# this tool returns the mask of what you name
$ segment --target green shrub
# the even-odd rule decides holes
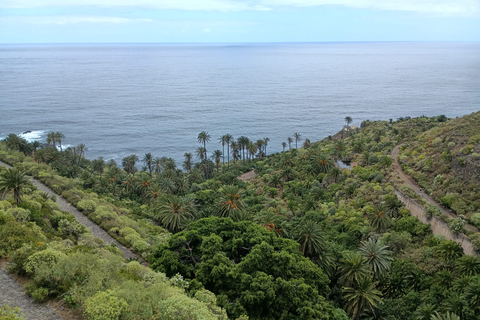
[[[12,308],[11,307],[7,305],[3,305],[0,309],[0,320],[24,320],[24,314],[22,313],[18,307]]]
[[[96,201],[87,199],[83,199],[77,203],[77,206],[80,210],[90,212],[94,212],[96,208],[97,204]]]
[[[29,257],[25,265],[26,272],[31,274],[35,272],[37,268],[42,267],[47,267],[51,268],[59,259],[61,257],[65,256],[65,254],[56,250],[49,248],[46,249],[41,251],[36,252]]]
[[[84,315],[87,320],[117,320],[121,319],[122,314],[128,309],[128,304],[123,298],[119,298],[115,296],[115,292],[111,290],[107,290],[105,291],[96,293],[93,297],[89,298],[85,301],[84,308]]]

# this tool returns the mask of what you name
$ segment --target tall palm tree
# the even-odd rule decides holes
[[[393,262],[392,252],[388,250],[388,246],[382,246],[379,241],[371,238],[367,241],[362,241],[360,248],[360,254],[365,258],[367,263],[371,266],[374,276],[383,276],[390,268],[392,260]]]
[[[222,136],[219,139],[220,143],[221,141],[222,147],[222,153],[223,157],[222,155],[223,164],[224,166],[225,161],[224,156],[225,152],[224,148],[225,150],[225,145],[228,144],[227,141],[227,136],[226,134]]]
[[[22,172],[14,168],[10,168],[3,172],[0,176],[0,191],[2,192],[13,191],[14,195],[14,200],[16,201],[17,205],[21,203],[22,193],[23,189],[30,183],[26,176],[26,172]]]
[[[249,138],[245,136],[242,136],[238,138],[237,142],[242,151],[242,158],[244,161],[245,163],[246,159],[245,154],[245,150],[246,150],[250,142],[250,140]]]
[[[297,242],[300,243],[300,249],[304,256],[312,258],[320,255],[322,251],[326,250],[326,243],[324,238],[322,234],[322,230],[316,222],[312,220],[306,220],[298,227],[297,234]]]
[[[267,137],[266,137],[262,140],[264,140],[264,146],[265,158],[267,155],[267,150],[268,142],[271,140]]]
[[[134,155],[130,155],[132,156],[128,156],[122,159],[122,165],[125,171],[128,173],[133,175],[136,171],[136,167],[135,166],[137,161],[139,161],[138,156]]]
[[[252,160],[253,160],[256,153],[257,153],[258,149],[255,143],[251,142],[248,145],[248,154],[249,152]]]
[[[256,145],[260,156],[262,156],[263,148],[265,141],[262,139],[260,139],[256,141],[255,144]]]
[[[76,164],[80,164],[81,159],[83,158],[86,151],[88,151],[88,148],[82,143],[77,146],[78,154],[78,163]]]
[[[297,132],[294,133],[295,144],[295,148],[298,149],[298,145],[297,145],[300,140],[301,142],[301,134]]]
[[[464,292],[465,298],[468,302],[469,305],[471,309],[480,309],[480,278],[478,277],[474,277],[472,281],[467,285]]]
[[[460,244],[457,243],[453,241],[445,240],[437,247],[437,253],[448,262],[452,262],[456,259],[461,257],[463,254],[463,249]]]
[[[52,145],[55,147],[56,147],[56,137],[55,132],[49,132],[47,135],[47,144]]]
[[[284,152],[287,145],[287,143],[286,142],[282,142],[283,151],[281,152]]]
[[[238,157],[238,147],[239,149],[238,143],[234,140],[230,143],[230,147],[232,150],[232,154],[234,161],[235,163]]]
[[[212,157],[215,161],[216,163],[217,171],[218,173],[219,169],[220,158],[223,154],[221,150],[215,150],[212,155]]]
[[[431,316],[432,316],[435,310],[435,306],[431,304],[426,304],[417,308],[417,309],[413,314],[413,319],[416,320],[431,320]]]
[[[177,232],[183,229],[188,223],[188,221],[195,219],[197,214],[197,211],[195,206],[193,197],[186,195],[188,196],[165,195],[159,199],[154,208],[156,219],[162,223],[164,227],[168,228],[170,231]]]
[[[287,139],[289,147],[289,150],[291,150],[291,144],[293,141],[294,140],[290,137],[287,138]]]
[[[161,173],[163,168],[162,164],[163,162],[162,158],[160,158],[156,157],[153,161],[154,171],[157,175]]]
[[[199,133],[197,139],[199,143],[203,143],[204,153],[204,157],[203,159],[207,160],[207,154],[206,143],[210,141],[211,137],[208,132],[204,131],[203,131]]]
[[[66,137],[65,136],[63,133],[59,132],[55,132],[54,134],[55,138],[55,141],[58,142],[60,149],[60,151],[64,151],[62,149],[62,139]]]
[[[227,166],[229,169],[229,163],[230,149],[230,145],[234,140],[233,136],[229,134],[226,134],[225,137],[225,142],[227,146]]]
[[[153,165],[153,157],[151,153],[146,153],[143,159],[142,160],[143,162],[147,167],[148,168],[150,177],[152,177]]]
[[[346,303],[346,307],[348,312],[353,318],[354,320],[358,320],[365,310],[370,309],[375,315],[375,309],[378,303],[382,301],[381,299],[382,293],[375,289],[374,283],[367,277],[360,279],[360,281],[355,283],[352,287],[343,287],[343,297]]]
[[[190,153],[185,153],[184,156],[185,160],[183,164],[183,167],[186,171],[191,172],[192,168],[192,156],[194,156]]]
[[[237,186],[229,185],[225,187],[224,185],[222,198],[219,203],[217,208],[217,212],[220,217],[232,217],[237,214],[244,210],[244,206],[243,201],[241,198],[241,191]]]

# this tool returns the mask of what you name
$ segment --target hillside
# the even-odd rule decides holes
[[[45,282],[35,282],[46,274],[40,266],[38,276],[25,269],[33,263],[22,252],[23,243],[33,243],[42,236],[34,234],[27,240],[19,238],[12,248],[7,237],[0,238],[0,246],[11,248],[0,252],[2,257],[9,259],[12,271],[25,273],[32,278],[31,294],[43,293],[42,299],[64,299],[73,308],[81,309],[86,319],[95,319],[86,311],[89,299],[111,299],[118,305],[118,319],[129,319],[130,309],[121,307],[122,300],[133,306],[125,288],[147,288],[146,280],[155,272],[162,286],[174,287],[171,300],[167,295],[163,303],[145,293],[143,304],[164,306],[163,312],[185,305],[184,312],[192,312],[197,304],[210,317],[222,318],[225,311],[229,319],[336,319],[428,319],[435,315],[440,319],[453,313],[463,320],[475,320],[480,309],[480,259],[465,255],[460,244],[433,233],[429,225],[419,222],[396,196],[399,190],[433,215],[441,215],[403,182],[394,172],[390,155],[394,147],[402,143],[405,147],[399,160],[405,163],[409,147],[424,155],[422,168],[428,162],[433,135],[443,133],[440,144],[453,142],[452,159],[464,158],[466,164],[475,160],[474,150],[465,155],[465,149],[475,138],[478,113],[459,119],[448,120],[444,117],[401,118],[395,121],[364,121],[359,129],[352,129],[315,143],[304,141],[303,147],[263,157],[262,140],[257,140],[259,148],[235,149],[246,137],[241,137],[230,145],[233,160],[223,165],[220,152],[210,162],[203,147],[198,154],[202,161],[195,163],[187,155],[181,171],[168,157],[151,162],[152,155],[143,157],[144,169],[137,171],[138,156],[125,157],[121,168],[111,162],[107,164],[102,159],[88,160],[73,150],[59,151],[49,148],[33,151],[20,144],[0,143],[0,159],[30,173],[54,189],[110,234],[150,263],[150,270],[134,262],[125,263],[118,254],[110,260],[116,286],[109,292],[108,281],[77,296],[74,286],[64,286],[61,292],[43,290]],[[14,193],[6,190],[0,225],[4,230],[41,225],[48,234],[67,237],[77,247],[79,238],[56,225],[51,213],[41,213],[31,201],[40,202],[38,191],[28,187],[20,204],[16,205]],[[55,250],[54,269],[72,253],[52,244],[41,250]],[[253,167],[257,176],[246,183],[235,178]],[[436,180],[420,170],[405,170],[414,177],[423,174],[425,182]],[[26,208],[22,215],[9,212],[16,207]],[[201,145],[210,149],[207,132]],[[105,247],[100,243],[98,250],[103,258]],[[181,313],[168,319],[186,319]],[[470,177],[469,187],[475,184],[475,177]],[[478,196],[471,195],[471,204],[478,200]],[[251,157],[238,157],[250,151]],[[452,163],[450,171],[459,170]],[[469,236],[475,240],[477,235],[470,232]],[[456,141],[449,140],[450,132]]]
[[[412,176],[425,191],[446,207],[480,228],[480,111],[448,122],[438,127],[425,132],[414,139],[408,141],[401,150],[400,159],[406,172]]]

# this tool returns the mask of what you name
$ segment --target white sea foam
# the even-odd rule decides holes
[[[37,131],[31,131],[29,132],[27,131],[23,133],[19,134],[20,137],[27,140],[29,142],[38,141],[42,140],[45,131],[39,130],[35,130]]]

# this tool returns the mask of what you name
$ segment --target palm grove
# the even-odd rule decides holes
[[[151,263],[151,268],[170,279],[185,279],[178,282],[188,298],[207,292],[215,294],[215,305],[232,319],[351,319],[475,319],[480,312],[480,259],[465,255],[457,243],[432,235],[429,226],[421,223],[398,201],[394,188],[402,188],[392,173],[390,152],[395,145],[416,140],[420,133],[442,126],[445,120],[441,117],[402,118],[396,121],[365,122],[360,130],[351,130],[352,118],[346,117],[346,128],[340,134],[316,143],[306,140],[299,150],[300,134],[296,133],[282,144],[284,152],[267,156],[268,137],[254,142],[243,136],[237,139],[225,134],[218,141],[222,148],[209,153],[206,146],[214,139],[205,131],[198,135],[199,147],[194,154],[201,162],[193,163],[194,155],[186,152],[182,171],[171,158],[155,158],[149,153],[140,159],[134,155],[124,158],[120,169],[114,162],[85,159],[79,148],[60,150],[51,146],[33,150],[22,149],[22,143],[5,141],[0,157],[20,170],[26,170],[53,188],[118,240],[134,250]],[[24,223],[41,223],[33,207],[23,200],[8,181],[11,172],[5,170],[0,181],[1,190],[12,191],[11,207],[25,206],[32,213],[11,215]],[[258,175],[252,182],[239,181],[237,176],[253,167]],[[131,303],[118,287],[109,293],[113,301]],[[357,161],[358,167],[343,170],[335,166],[335,160]],[[5,256],[18,257],[21,247],[0,251]],[[112,319],[128,318],[128,313],[118,306],[119,312]],[[46,299],[66,296],[47,289]],[[79,241],[78,230],[69,236],[72,241]],[[73,289],[65,288],[67,297],[74,299]],[[27,182],[22,180],[20,190],[28,192]],[[34,283],[31,292],[43,288],[41,283]],[[140,161],[144,164],[143,170],[136,171]],[[97,292],[108,292],[106,287]]]

